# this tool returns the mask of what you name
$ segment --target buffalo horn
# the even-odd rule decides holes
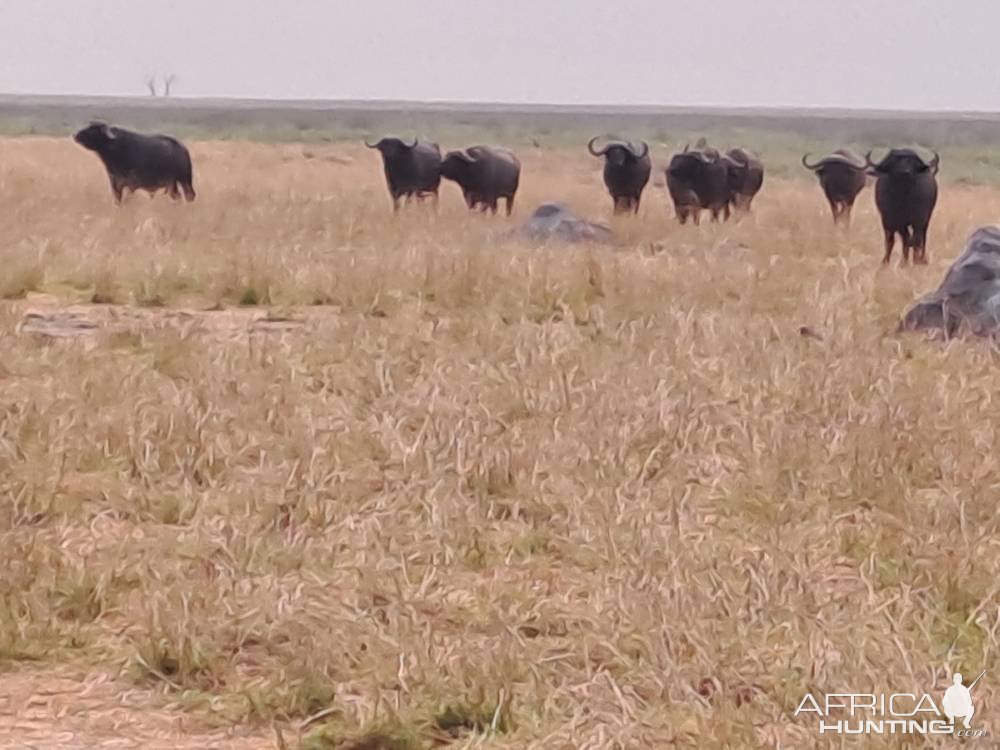
[[[606,145],[602,150],[596,151],[594,149],[594,144],[599,138],[599,136],[596,136],[588,142],[588,150],[592,156],[599,157],[605,155],[609,148],[610,144]]]
[[[647,156],[649,152],[649,148],[648,144],[644,141],[641,142],[643,149],[641,153],[637,153],[635,146],[629,141],[629,149],[633,155],[637,159],[642,159]]]
[[[802,156],[802,163],[804,167],[812,171],[816,171],[818,169],[823,166],[823,160],[821,160],[812,165],[810,165],[807,160],[809,155],[808,153]]]
[[[935,151],[931,152],[935,154],[928,166],[930,167],[935,175],[938,173],[939,169],[940,159],[940,155]]]

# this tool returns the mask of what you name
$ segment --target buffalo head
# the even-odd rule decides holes
[[[717,163],[720,159],[718,152],[713,149],[710,154],[700,151],[689,151],[686,146],[684,151],[673,156],[667,168],[667,173],[679,179],[691,179],[703,166]]]
[[[404,154],[416,147],[418,141],[416,137],[410,145],[397,137],[384,137],[376,143],[372,144],[365,141],[365,145],[369,148],[376,149],[380,151],[384,157],[390,158]]]
[[[464,150],[448,152],[444,157],[441,163],[440,172],[443,177],[453,180],[459,180],[461,176],[467,173],[469,168],[476,163],[479,157],[469,149]]]
[[[649,146],[643,140],[641,150],[630,142],[626,143],[611,141],[598,151],[593,148],[599,137],[593,137],[588,144],[588,150],[594,157],[604,157],[607,162],[616,166],[621,166],[631,161],[638,161],[644,159],[649,153]]]
[[[749,172],[754,158],[745,150],[741,148],[735,148],[718,157],[726,167],[731,176],[731,180],[735,180],[740,183],[745,175]],[[707,156],[712,157],[711,152]]]
[[[940,156],[934,151],[934,157],[928,162],[913,150],[906,148],[892,149],[878,164],[871,162],[871,150],[865,156],[866,167],[872,169],[876,175],[894,177],[902,179],[913,179],[919,175],[929,172],[935,176],[938,172]]]
[[[74,136],[74,141],[86,149],[99,152],[110,142],[114,140],[117,136],[117,130],[103,122],[93,122],[85,128],[77,132]]]

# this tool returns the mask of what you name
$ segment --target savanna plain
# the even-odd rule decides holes
[[[769,176],[750,216],[723,225],[677,226],[659,173],[637,218],[612,218],[597,163],[580,146],[522,147],[523,183],[512,220],[467,213],[455,185],[443,184],[439,208],[412,206],[392,216],[377,155],[358,144],[190,140],[198,199],[191,206],[137,195],[115,210],[100,163],[63,136],[0,139],[0,694],[0,748],[288,748],[361,750],[836,747],[810,720],[789,716],[806,692],[943,692],[953,671],[988,674],[976,689],[977,720],[999,733],[997,666],[1000,547],[997,451],[998,350],[981,339],[938,340],[894,331],[908,304],[936,286],[971,230],[1000,216],[1000,189],[963,183],[943,150],[942,195],[931,228],[928,266],[881,266],[881,239],[870,186],[860,197],[851,230],[835,230],[813,176],[789,171]],[[623,241],[615,247],[522,244],[498,236],[550,199],[612,225]],[[870,738],[863,747],[909,747],[903,737]]]

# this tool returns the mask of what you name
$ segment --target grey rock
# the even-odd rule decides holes
[[[986,226],[978,229],[970,236],[962,253],[951,266],[938,289],[920,300],[908,311],[899,326],[901,330],[920,330],[939,329],[951,336],[967,331],[979,335],[1000,335],[1000,226]]]
[[[565,205],[560,203],[548,203],[540,205],[522,226],[512,231],[510,237],[538,242],[553,240],[571,243],[589,242],[606,243],[610,244],[616,242],[616,236],[608,226],[583,219],[577,215]]]

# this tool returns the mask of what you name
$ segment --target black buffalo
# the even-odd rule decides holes
[[[734,209],[746,212],[750,211],[753,199],[761,189],[764,179],[764,167],[761,161],[752,153],[742,148],[735,148],[728,150],[723,158],[727,167],[730,201]]]
[[[594,137],[588,144],[588,150],[594,157],[603,157],[605,161],[603,176],[604,182],[613,200],[615,214],[631,212],[638,214],[642,193],[649,180],[652,168],[648,145],[643,141],[641,151],[631,143],[611,142],[599,150],[595,150],[594,145],[598,138]]]
[[[398,211],[401,197],[407,202],[412,198],[421,199],[430,196],[437,200],[440,181],[441,152],[437,143],[420,142],[417,138],[411,144],[394,137],[385,137],[373,145],[365,141],[365,145],[381,153],[387,185],[392,201],[394,211]]]
[[[915,263],[926,264],[926,242],[928,226],[937,200],[938,190],[936,177],[941,159],[936,152],[930,162],[926,161],[911,148],[894,148],[877,164],[871,161],[871,151],[865,157],[866,164],[877,176],[876,189],[876,204],[880,214],[885,236],[885,252],[883,263],[889,263],[895,242],[895,235],[899,235],[902,243],[903,263],[908,262],[912,247]]]
[[[666,170],[666,183],[679,221],[682,225],[690,218],[697,224],[700,220],[700,214],[703,209],[710,210],[712,221],[718,221],[720,216],[727,220],[730,214],[730,194],[727,165],[715,149],[689,150],[686,146],[684,151],[673,156]]]
[[[75,142],[98,155],[107,171],[115,201],[120,205],[124,191],[146,190],[152,195],[160,189],[166,190],[172,198],[178,199],[182,192],[187,201],[193,201],[196,195],[192,181],[192,162],[187,148],[174,138],[164,135],[145,135],[99,122],[94,122],[74,135]]]
[[[846,225],[850,224],[851,212],[858,194],[864,189],[867,179],[867,166],[865,160],[848,149],[840,149],[810,165],[807,154],[802,157],[802,164],[817,175],[821,187],[830,205],[835,225],[843,221]]]
[[[497,214],[499,198],[504,198],[506,202],[506,215],[511,214],[520,176],[520,162],[512,152],[501,148],[482,146],[474,146],[461,151],[448,151],[441,164],[441,176],[457,183],[461,188],[469,209],[481,208]]]

